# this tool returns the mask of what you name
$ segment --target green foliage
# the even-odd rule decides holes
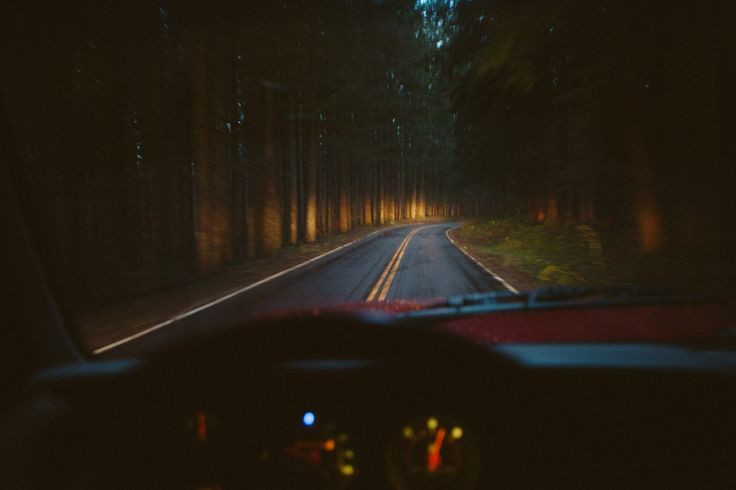
[[[585,283],[585,279],[578,274],[563,267],[554,265],[548,265],[541,270],[537,276],[540,280],[548,283],[573,286],[578,286]]]
[[[600,233],[590,226],[573,228],[535,224],[530,221],[501,218],[476,218],[465,221],[461,230],[461,238],[474,246],[484,254],[499,258],[507,266],[521,270],[543,282],[554,284],[602,287],[644,287],[668,290],[692,290],[695,284],[702,290],[703,285],[699,283],[704,275],[715,278],[706,288],[727,288],[730,280],[727,274],[717,273],[716,268],[728,271],[728,266],[702,254],[693,254],[686,259],[668,254],[645,256],[635,252],[635,239],[630,235],[613,233]]]
[[[582,274],[574,271],[587,268],[592,265],[587,254],[585,243],[577,232],[567,232],[551,226],[535,225],[519,221],[504,219],[491,219],[477,224],[470,233],[470,239],[482,237],[486,240],[482,250],[491,255],[501,256],[506,264],[526,271],[543,281],[567,284],[579,284],[587,282]]]
[[[637,209],[644,194],[662,210],[663,226],[672,232],[670,246],[697,245],[697,240],[682,233],[688,218],[707,228],[709,237],[719,233],[710,215],[723,213],[716,204],[730,198],[724,180],[733,179],[733,145],[718,143],[735,137],[732,93],[734,54],[732,28],[723,20],[725,12],[734,10],[723,2],[604,2],[552,1],[534,2],[472,0],[459,2],[453,14],[453,36],[445,72],[452,85],[457,153],[463,184],[469,189],[466,208],[471,213],[504,213],[515,216],[533,215],[554,205],[556,218],[568,226],[579,224],[615,226],[620,233],[637,226]],[[685,205],[682,195],[698,195]],[[728,211],[729,222],[736,221],[735,213]]]

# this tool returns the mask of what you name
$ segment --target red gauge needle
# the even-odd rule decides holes
[[[427,462],[427,468],[430,473],[435,472],[438,468],[441,462],[440,452],[445,436],[446,432],[444,428],[439,428],[436,435],[431,452],[429,452]]]
[[[196,421],[197,437],[200,442],[203,442],[207,440],[207,420],[205,412],[198,412],[196,416]]]

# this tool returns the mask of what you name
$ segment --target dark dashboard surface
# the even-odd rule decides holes
[[[736,449],[736,376],[736,352],[727,346],[643,344],[509,344],[492,347],[473,345],[447,335],[413,329],[337,325],[343,333],[325,342],[334,325],[314,329],[274,355],[268,339],[292,338],[291,326],[272,328],[261,338],[233,335],[143,361],[102,361],[40,373],[23,402],[40,408],[34,420],[22,433],[22,441],[45,441],[26,448],[26,458],[16,466],[53,467],[56,471],[37,472],[19,488],[448,488],[629,488],[650,487],[731,488],[736,482],[731,466]],[[258,356],[245,345],[260,345]]]
[[[640,343],[609,343],[505,344],[494,346],[490,349],[528,368],[546,367],[550,368],[611,369],[641,369],[691,371],[707,371],[736,373],[736,352],[731,348],[715,345],[703,345]]]

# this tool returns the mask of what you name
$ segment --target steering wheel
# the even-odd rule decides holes
[[[23,456],[13,461],[9,488],[121,488],[146,488],[146,462],[135,455],[147,444],[146,430],[155,433],[156,420],[145,411],[160,400],[186,397],[196,385],[214,393],[231,388],[233,379],[246,373],[255,380],[268,366],[296,361],[333,361],[370,360],[386,364],[398,372],[409,373],[415,371],[417,377],[426,376],[427,371],[460,373],[466,377],[489,367],[502,371],[509,363],[478,345],[439,331],[426,321],[414,324],[375,314],[323,315],[272,317],[253,324],[208,335],[204,333],[142,360],[93,361],[85,365],[61,368],[40,374],[32,385],[29,395],[16,416],[26,422],[16,425],[11,454]],[[245,399],[260,396],[255,392],[242,395]],[[181,482],[169,482],[176,488]]]

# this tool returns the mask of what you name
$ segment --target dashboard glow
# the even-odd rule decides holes
[[[304,413],[302,417],[302,421],[305,426],[310,427],[314,425],[316,418],[314,413],[310,411]]]

